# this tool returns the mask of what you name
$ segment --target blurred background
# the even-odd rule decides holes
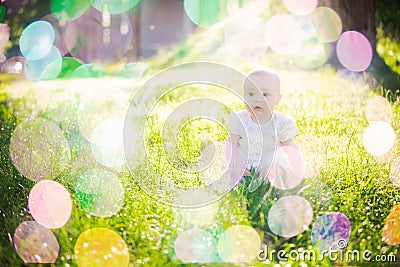
[[[76,58],[85,63],[109,63],[138,61],[162,54],[167,61],[161,68],[178,62],[179,57],[190,53],[193,60],[213,60],[223,63],[231,58],[258,60],[268,52],[272,51],[296,63],[300,68],[313,69],[328,63],[343,69],[343,61],[338,60],[336,53],[336,45],[341,33],[348,31],[356,31],[366,37],[373,52],[372,64],[352,71],[371,71],[388,87],[394,88],[398,86],[399,55],[400,2],[393,0],[380,1],[370,0],[333,1],[329,0],[295,2],[290,0],[201,0],[188,1],[178,0],[68,0],[2,0],[0,8],[0,50],[1,72],[23,72],[22,69],[15,70],[5,62],[23,61],[20,49],[20,38],[23,31],[30,23],[40,20],[47,21],[53,26],[55,33],[55,45],[63,56]],[[204,31],[202,37],[190,37],[198,31]],[[192,40],[192,46],[182,47],[188,40]],[[286,16],[276,18],[277,14]],[[284,46],[282,40],[288,40]]]

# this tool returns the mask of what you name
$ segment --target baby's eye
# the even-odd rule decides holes
[[[268,95],[267,93],[263,93],[264,98],[265,96],[269,96]]]
[[[249,96],[253,96],[255,94],[251,92],[250,91]]]

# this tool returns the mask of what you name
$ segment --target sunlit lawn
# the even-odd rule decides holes
[[[221,41],[216,32],[206,35],[199,33],[173,49],[147,61],[150,71],[140,80],[112,78],[45,81],[30,83],[13,76],[1,76],[0,93],[0,242],[0,266],[24,266],[23,262],[14,249],[13,240],[14,231],[21,222],[33,219],[28,208],[28,195],[35,182],[24,177],[13,165],[10,155],[10,139],[16,127],[25,121],[41,118],[54,122],[61,130],[70,149],[70,158],[64,162],[54,162],[44,157],[40,158],[39,164],[65,166],[62,172],[51,178],[65,186],[71,195],[73,203],[72,213],[68,223],[59,229],[52,229],[60,245],[60,253],[54,266],[76,266],[74,247],[81,233],[91,228],[110,228],[121,236],[128,246],[130,266],[174,266],[182,263],[175,253],[174,244],[177,237],[186,230],[196,227],[206,231],[217,240],[225,230],[234,225],[247,225],[256,229],[262,242],[272,249],[290,251],[313,248],[310,237],[313,224],[319,216],[328,212],[341,212],[348,217],[351,223],[351,234],[346,250],[371,251],[373,255],[395,255],[398,263],[347,262],[343,260],[331,261],[327,258],[315,262],[305,261],[310,266],[357,266],[366,265],[377,266],[398,265],[400,261],[400,252],[397,245],[389,245],[381,239],[386,219],[392,208],[400,203],[400,189],[390,182],[391,161],[400,155],[397,145],[383,157],[377,158],[368,153],[363,146],[362,137],[369,124],[366,118],[366,106],[369,99],[381,94],[380,90],[370,86],[364,74],[352,74],[327,67],[305,71],[295,66],[289,57],[268,53],[258,60],[242,60],[229,58],[222,53],[214,53]],[[203,149],[212,142],[226,142],[228,135],[224,128],[209,121],[195,120],[183,126],[178,133],[166,137],[179,145],[172,150],[178,157],[172,158],[165,152],[162,134],[162,127],[169,114],[181,104],[197,98],[206,98],[221,101],[234,110],[243,109],[241,101],[231,93],[216,86],[190,85],[178,88],[163,97],[147,120],[146,133],[147,161],[131,172],[125,167],[106,167],[108,161],[99,163],[85,137],[97,124],[111,116],[123,120],[127,107],[142,83],[163,68],[177,64],[198,60],[208,60],[226,65],[245,73],[257,66],[267,66],[277,68],[281,78],[283,98],[277,110],[293,118],[298,126],[301,133],[296,138],[306,163],[306,178],[299,186],[287,191],[272,189],[259,209],[247,210],[243,192],[238,189],[211,205],[196,209],[186,209],[174,208],[161,202],[158,195],[149,196],[148,189],[163,194],[163,189],[158,187],[158,176],[185,188],[203,185],[196,172],[185,175],[184,180],[179,169],[196,165]],[[77,181],[88,170],[94,168],[106,170],[120,179],[124,189],[124,205],[114,216],[103,218],[89,214],[82,206],[81,197],[76,191]],[[313,220],[305,231],[291,238],[280,237],[271,232],[268,226],[268,209],[283,196],[299,195],[308,200],[313,210]],[[400,123],[400,104],[391,102],[393,113],[391,124],[399,139]],[[199,245],[199,252],[202,256],[216,253],[215,243],[206,247]],[[204,266],[224,265],[218,257]],[[138,185],[136,181],[145,181],[147,191]],[[255,260],[251,265],[264,266],[263,261]],[[294,266],[300,265],[300,261],[290,262]],[[159,175],[155,176],[149,169],[155,170]],[[278,263],[276,257],[272,263]]]
[[[397,149],[385,159],[377,159],[365,151],[361,142],[362,135],[368,124],[365,115],[365,107],[368,100],[375,95],[361,77],[357,78],[338,74],[333,69],[325,68],[313,72],[280,70],[284,97],[277,110],[294,118],[300,130],[300,134],[296,139],[306,160],[308,177],[295,189],[287,191],[275,190],[264,204],[267,208],[284,195],[299,195],[305,197],[313,207],[313,221],[307,230],[292,238],[281,238],[271,233],[265,225],[268,219],[263,220],[259,214],[251,220],[238,194],[229,194],[208,210],[182,210],[170,207],[149,196],[140,188],[126,168],[109,170],[120,178],[125,189],[125,201],[122,209],[112,217],[102,218],[88,215],[78,204],[75,194],[76,179],[87,169],[95,167],[107,169],[96,162],[91,155],[90,145],[79,132],[78,121],[82,116],[77,108],[87,101],[94,100],[97,105],[95,112],[83,114],[94,116],[120,115],[139,86],[128,80],[114,79],[69,81],[67,84],[61,81],[42,82],[34,84],[18,81],[3,84],[1,90],[1,191],[0,210],[1,234],[0,261],[3,266],[16,266],[24,264],[13,248],[13,233],[20,222],[32,219],[28,209],[28,195],[34,183],[21,175],[12,164],[9,151],[10,137],[16,126],[23,121],[37,117],[55,121],[63,132],[71,147],[71,158],[65,170],[53,179],[64,185],[71,194],[73,205],[71,218],[64,227],[52,230],[60,244],[60,253],[55,266],[75,266],[74,247],[79,235],[89,228],[104,227],[116,231],[128,245],[131,266],[158,266],[173,265],[181,263],[174,253],[173,244],[179,233],[192,227],[207,229],[217,237],[231,225],[239,224],[250,225],[257,229],[262,239],[271,247],[278,250],[311,249],[310,233],[312,225],[318,216],[330,211],[340,211],[348,217],[351,223],[351,235],[347,249],[363,251],[370,250],[374,254],[394,254],[400,260],[399,246],[391,246],[382,241],[382,232],[386,218],[393,207],[400,202],[400,190],[389,181],[390,160],[400,155]],[[201,150],[204,130],[212,141],[225,141],[228,134],[210,124],[194,123],[192,127],[184,127],[179,135],[181,161],[196,162]],[[163,117],[153,114],[148,125],[150,155],[148,161],[158,172],[169,175],[172,180],[185,186],[191,186],[197,182],[196,178],[182,181],[163,153],[160,134]],[[198,91],[195,86],[163,98],[160,108],[173,110],[178,104],[200,96],[216,99],[222,98],[228,101],[235,110],[241,108],[241,103],[227,93],[214,88]],[[398,103],[393,105],[392,126],[398,135],[400,128],[400,108]],[[325,258],[322,266],[350,264],[360,266],[360,262],[331,262]],[[146,175],[145,166],[141,166],[134,175]],[[260,260],[251,264],[263,265]]]

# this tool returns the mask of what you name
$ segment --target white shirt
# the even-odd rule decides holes
[[[281,142],[291,139],[299,133],[297,126],[291,119],[284,116],[278,112],[274,111],[270,120],[262,124],[255,123],[251,118],[251,115],[246,109],[238,112],[234,112],[230,114],[228,127],[230,134],[240,135],[239,148],[243,158],[246,159],[246,166],[249,170],[252,166],[257,168],[269,166],[272,162],[275,150],[279,147]]]

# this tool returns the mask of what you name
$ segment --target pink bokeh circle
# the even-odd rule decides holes
[[[368,39],[362,34],[356,31],[347,31],[342,34],[339,38],[337,43],[336,50],[337,56],[341,64],[346,68],[352,71],[359,72],[366,70],[370,64],[372,59],[372,48],[370,43]]]
[[[58,183],[54,181],[50,180],[42,180],[35,185],[31,190],[29,195],[28,204],[29,210],[33,218],[40,224],[49,228],[59,228],[65,225],[69,219],[72,209],[72,204],[69,192],[67,191],[65,187]]]

